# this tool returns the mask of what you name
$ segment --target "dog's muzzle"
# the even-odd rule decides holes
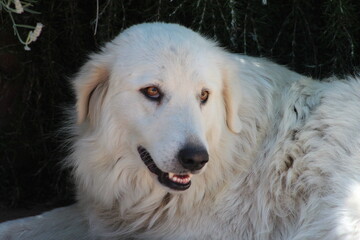
[[[191,185],[191,179],[192,175],[191,173],[183,174],[174,173],[168,172],[164,172],[157,167],[150,154],[144,147],[140,146],[137,149],[142,160],[149,170],[149,171],[158,176],[159,182],[165,186],[173,190],[182,191],[188,189]],[[208,154],[206,150],[201,148],[195,147],[187,146],[180,150],[178,155],[179,161],[184,168],[190,172],[200,170],[208,161]]]

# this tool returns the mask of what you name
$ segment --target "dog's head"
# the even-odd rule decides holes
[[[213,42],[186,28],[175,24],[153,23],[137,25],[126,30],[110,43],[105,46],[101,53],[95,54],[84,66],[75,79],[74,86],[77,98],[77,123],[83,130],[81,136],[97,135],[98,147],[115,164],[120,161],[132,162],[131,164],[123,167],[145,169],[164,186],[173,190],[185,190],[190,187],[193,174],[202,174],[211,158],[211,148],[219,144],[222,132],[227,128],[237,134],[242,126],[237,115],[240,94],[235,92],[240,89],[234,87],[231,79],[233,72],[229,55]]]

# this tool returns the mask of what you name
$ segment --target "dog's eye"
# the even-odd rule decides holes
[[[145,95],[145,96],[151,100],[158,101],[160,101],[162,96],[161,92],[158,87],[153,86],[149,86],[151,87],[147,87],[139,90]]]
[[[209,95],[209,91],[205,90],[202,90],[200,97],[200,100],[202,104],[206,103],[206,102],[208,99]]]

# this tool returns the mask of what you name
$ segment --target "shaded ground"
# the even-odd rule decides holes
[[[25,217],[34,216],[40,214],[44,212],[53,209],[51,208],[40,206],[29,209],[0,209],[1,214],[0,215],[0,223],[3,222],[16,219]]]
[[[37,205],[35,205],[31,207],[27,208],[0,208],[0,223],[3,222],[20,218],[28,217],[38,215],[44,212],[51,210],[55,208],[67,206],[72,204],[73,203],[72,199],[67,201]]]

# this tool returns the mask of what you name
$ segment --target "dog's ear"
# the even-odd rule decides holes
[[[76,100],[77,122],[79,124],[84,122],[88,118],[91,123],[94,123],[96,120],[96,113],[99,112],[104,98],[106,94],[108,87],[109,70],[107,64],[94,58],[90,59],[80,70],[73,82],[74,90],[75,88]]]
[[[228,128],[234,133],[240,133],[242,126],[238,113],[241,102],[241,89],[239,77],[236,69],[236,65],[234,61],[225,61],[223,77],[223,93],[226,111],[226,120]]]

